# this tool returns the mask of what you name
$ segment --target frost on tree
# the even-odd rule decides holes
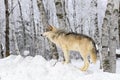
[[[103,21],[102,32],[102,51],[103,67],[103,71],[108,72],[116,72],[116,50],[118,42],[118,7],[119,9],[118,4],[118,0],[108,0],[107,7],[105,14],[105,17]]]

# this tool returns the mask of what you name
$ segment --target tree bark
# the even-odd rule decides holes
[[[5,36],[5,40],[6,52],[6,57],[10,55],[10,50],[9,46],[10,48],[9,41],[9,9],[8,0],[4,0],[5,6],[5,13],[6,25],[5,23],[6,27]]]

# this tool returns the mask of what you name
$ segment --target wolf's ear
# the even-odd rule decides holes
[[[49,31],[55,31],[56,29],[56,28],[50,25],[49,25],[46,30]]]
[[[48,27],[49,32],[50,31],[54,30],[53,29],[53,28],[50,24]]]

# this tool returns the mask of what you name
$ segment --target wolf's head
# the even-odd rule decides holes
[[[56,28],[50,25],[49,25],[46,30],[46,32],[42,33],[41,36],[46,37],[52,41],[54,37],[57,30]]]

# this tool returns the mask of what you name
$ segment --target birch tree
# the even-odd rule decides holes
[[[9,46],[10,48],[9,39],[9,7],[8,0],[4,0],[5,8],[5,17],[6,21],[4,22],[6,22],[5,27],[6,25],[5,37],[5,41],[6,53],[6,57],[10,55],[10,50]]]
[[[24,20],[22,10],[20,1],[18,0],[18,2],[20,13],[20,17],[22,26],[23,32],[23,44],[24,42],[23,47],[24,49],[26,46],[26,32]]]
[[[11,6],[10,17],[11,25],[9,26],[12,26],[10,30],[11,32],[11,38],[10,42],[11,40],[10,45],[11,43],[10,49],[13,53],[14,54],[20,55],[20,51],[19,50],[17,41],[15,31],[15,26],[14,13],[14,9],[15,9],[17,5],[14,6],[14,0],[11,0]]]
[[[31,41],[32,45],[33,50],[32,48],[33,51],[31,52],[32,54],[30,55],[35,56],[36,55],[38,51],[37,46],[37,39],[36,28],[34,16],[34,11],[33,0],[30,0],[30,22],[31,30],[32,38],[32,43]]]
[[[65,1],[63,0],[55,0],[56,11],[57,19],[58,17],[58,22],[60,27],[65,27],[63,28],[67,27],[66,22],[66,21],[65,8],[64,10],[65,6]]]
[[[112,73],[116,72],[116,51],[117,45],[118,29],[118,0],[108,0],[107,7],[105,14],[105,17],[103,21],[102,32],[102,51],[103,67],[103,71],[108,72],[112,72]],[[109,53],[108,51],[109,49]]]
[[[111,20],[110,32],[109,36],[110,35],[109,39],[110,38],[109,50],[110,48],[110,64],[111,68],[110,72],[116,72],[116,50],[119,44],[119,38],[118,33],[119,35],[118,30],[118,21],[119,11],[118,13],[119,9],[119,0],[113,0],[112,4],[111,2],[111,7],[113,7],[111,13],[112,13]],[[109,4],[108,6],[110,6]]]
[[[98,25],[98,12],[97,11],[98,5],[97,1],[99,0],[92,0],[90,4],[91,8],[90,14],[91,12],[90,16],[91,14],[91,23],[92,25],[90,26],[94,27],[90,29],[90,32],[92,32],[92,37],[93,37],[96,44],[96,46],[98,49],[98,53],[100,57],[100,68],[102,68],[102,64],[101,61],[102,63],[101,49],[101,43],[100,34],[99,30],[100,32]],[[94,28],[95,32],[91,30],[93,30]],[[94,32],[94,33],[93,34],[93,32]]]
[[[17,38],[16,40],[15,28],[13,31],[13,37],[15,44],[15,50],[17,55],[20,55],[20,51],[18,47]]]
[[[43,24],[43,29],[45,31],[45,30],[47,27],[49,23],[48,23],[48,18],[47,18],[47,15],[45,11],[44,4],[43,4],[43,0],[37,0],[38,7],[41,14],[42,24]],[[58,59],[58,53],[57,53],[57,48],[55,44],[49,41],[50,49],[51,50],[51,53],[52,54],[51,56],[53,59]],[[45,40],[44,40],[45,41]],[[45,51],[44,51],[45,52]],[[45,53],[44,54],[45,54]]]
[[[118,23],[119,27],[119,45],[120,43],[120,0],[119,3],[119,19]]]
[[[94,31],[90,31],[92,36],[94,39],[97,45],[99,45],[100,41],[99,43],[99,31],[98,24],[98,20],[97,16],[98,18],[97,14],[98,16],[97,9],[97,0],[92,0],[90,4],[91,9],[90,13],[91,19],[91,24],[93,25],[90,25],[94,28],[91,28],[95,30],[95,33]]]

